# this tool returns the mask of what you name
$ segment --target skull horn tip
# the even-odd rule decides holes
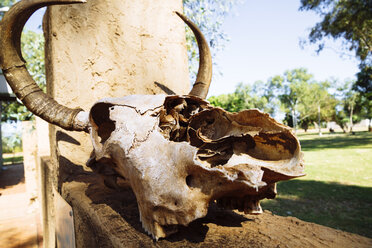
[[[212,59],[210,49],[207,41],[203,34],[200,30],[195,23],[194,23],[188,18],[179,12],[175,11],[175,12],[188,26],[192,31],[196,39],[198,45],[199,51],[199,66],[196,79],[194,84],[189,94],[190,95],[199,97],[203,99],[206,99],[208,93],[212,78]]]

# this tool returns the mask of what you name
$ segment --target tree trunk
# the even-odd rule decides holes
[[[350,109],[349,124],[349,130],[348,130],[350,134],[352,132],[353,122],[352,118],[353,114],[353,105],[351,105]]]
[[[295,134],[297,131],[297,121],[295,109],[293,109],[292,112],[292,121]]]
[[[350,133],[352,132],[353,124],[353,119],[352,121],[354,106],[354,102],[353,102],[355,97],[354,97],[352,102],[350,104],[349,108],[350,112],[349,119],[349,125],[348,130],[349,128],[348,132]]]
[[[321,114],[320,116],[321,112],[320,105],[318,105],[318,128],[319,136],[322,136],[321,127]]]

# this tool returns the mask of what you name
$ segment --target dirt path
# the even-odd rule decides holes
[[[36,204],[30,205],[25,186],[24,177],[23,164],[17,164],[19,165],[5,166],[3,170],[0,173],[0,247],[5,248],[35,248],[42,247],[42,237],[40,215]]]

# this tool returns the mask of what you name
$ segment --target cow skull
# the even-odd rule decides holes
[[[47,5],[83,2],[78,0],[31,0],[19,2],[5,15],[0,27],[1,44],[0,61],[4,74],[15,93],[33,113],[54,124],[68,130],[86,131],[90,133],[94,149],[88,165],[103,176],[107,185],[113,187],[120,187],[120,182],[124,182],[131,187],[137,198],[141,221],[145,230],[156,239],[164,237],[176,231],[178,225],[188,225],[191,221],[206,216],[209,203],[216,201],[219,206],[252,214],[262,213],[259,201],[265,198],[274,198],[276,194],[275,182],[289,179],[303,175],[302,155],[299,142],[288,127],[278,123],[268,115],[255,109],[232,113],[213,107],[205,100],[212,76],[210,51],[205,39],[196,25],[182,15],[177,13],[193,31],[198,41],[200,57],[199,69],[196,82],[188,96],[142,95],[135,95],[118,98],[104,99],[94,104],[89,113],[60,105],[41,91],[30,76],[20,55],[19,39],[23,24],[36,9]]]
[[[189,96],[141,96],[135,95],[121,98],[104,99],[95,104],[90,111],[91,135],[94,147],[94,154],[89,163],[93,169],[107,176],[107,181],[113,187],[117,180],[109,181],[113,175],[126,180],[136,195],[142,223],[145,230],[155,238],[164,237],[177,230],[177,225],[188,225],[191,221],[206,216],[209,203],[215,201],[224,208],[237,209],[246,213],[257,214],[262,211],[258,201],[264,198],[274,198],[276,194],[275,189],[275,182],[303,175],[302,158],[298,141],[288,128],[278,123],[267,115],[257,110],[247,110],[237,113],[229,113],[220,108],[214,108],[200,98]]]

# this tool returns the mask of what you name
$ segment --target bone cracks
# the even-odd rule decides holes
[[[144,229],[156,239],[167,236],[177,231],[177,225],[188,225],[191,221],[206,216],[209,203],[216,202],[221,208],[236,209],[248,214],[258,214],[262,212],[259,201],[265,198],[274,198],[276,194],[275,182],[303,176],[302,154],[299,143],[288,127],[278,123],[266,114],[254,109],[235,113],[229,113],[220,108],[214,108],[201,98],[190,96],[159,96],[130,96],[112,99],[104,99],[94,105],[90,113],[91,135],[94,146],[94,153],[89,164],[94,170],[102,174],[109,186],[119,187],[114,178],[126,179],[136,196],[140,213],[140,218]]]

